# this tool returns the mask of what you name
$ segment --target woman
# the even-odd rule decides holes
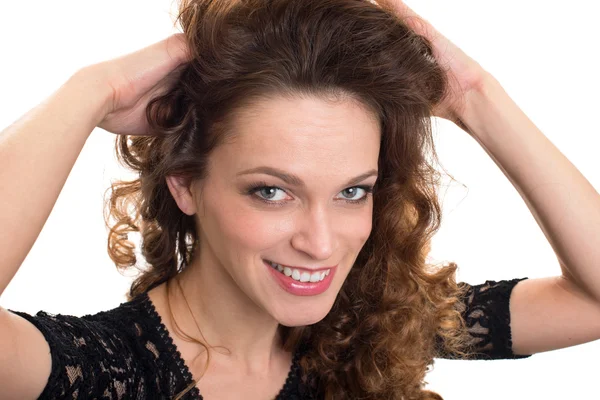
[[[142,231],[145,257],[151,268],[132,285],[132,300],[117,309],[85,318],[1,312],[7,365],[1,383],[14,398],[41,397],[178,398],[199,398],[196,381],[204,398],[437,398],[420,387],[426,368],[434,355],[465,358],[517,358],[590,340],[596,334],[592,324],[549,329],[577,308],[591,321],[597,316],[598,292],[592,262],[599,258],[578,233],[593,225],[599,200],[590,185],[522,114],[487,72],[427,25],[416,22],[402,3],[390,3],[388,12],[361,1],[248,2],[247,7],[229,8],[227,2],[182,2],[182,21],[185,33],[118,60],[89,67],[76,74],[50,100],[3,133],[2,176],[10,187],[44,187],[45,195],[11,193],[1,216],[21,243],[32,243],[50,210],[78,151],[95,125],[125,136],[119,142],[122,158],[141,174],[139,180],[114,187],[110,214],[117,219],[110,236],[110,254],[120,267],[136,264],[125,235],[137,229]],[[426,121],[431,112],[456,122],[484,146],[525,196],[562,262],[563,277],[509,281],[469,288],[453,283],[454,266],[426,271],[424,260],[428,239],[438,226],[433,174],[424,159],[429,138]],[[49,174],[22,185],[25,155],[37,142],[40,122],[64,140],[39,150],[48,156],[36,158]],[[564,225],[564,205],[527,189],[550,179],[571,183],[570,197],[585,205]],[[7,284],[29,249],[2,241]],[[27,207],[48,212],[26,227],[10,216],[32,197],[39,203]],[[517,168],[529,148],[542,149],[533,165],[556,165],[556,170]],[[410,33],[402,21],[431,41],[437,64],[432,62],[425,43]],[[219,36],[223,22],[230,14],[236,37]],[[127,202],[138,196],[135,218],[127,217]],[[148,126],[143,115],[149,100],[167,92],[149,105]],[[80,90],[99,94],[79,101]],[[56,158],[56,153],[67,146],[68,155]],[[490,323],[483,332],[476,324],[482,321]],[[449,68],[448,86],[441,66]],[[247,35],[252,29],[265,37]],[[23,354],[33,362],[22,365]],[[469,329],[460,329],[463,316]]]

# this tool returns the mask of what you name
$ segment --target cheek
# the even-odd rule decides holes
[[[370,236],[372,229],[372,225],[370,217],[358,230],[357,228],[356,236],[357,240],[360,244],[361,248]]]
[[[281,213],[260,211],[252,208],[236,207],[225,212],[221,209],[218,213],[215,223],[218,228],[233,247],[260,250],[274,246],[289,235],[290,219]]]
[[[346,234],[353,243],[361,247],[366,242],[370,235],[372,230],[372,206],[370,206],[351,217],[346,216],[346,221],[344,225],[347,230]]]

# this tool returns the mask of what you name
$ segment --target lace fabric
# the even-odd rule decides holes
[[[192,376],[149,297],[145,293],[111,310],[80,317],[59,314],[53,315],[40,310],[35,316],[22,312],[9,310],[33,323],[42,333],[48,342],[51,351],[52,367],[48,381],[39,399],[83,399],[94,398],[115,400],[128,399],[171,399],[193,382]],[[530,357],[530,355],[515,355],[512,350],[509,303],[512,288],[527,277],[508,281],[487,281],[481,285],[469,286],[464,301],[464,317],[469,331],[477,345],[475,359],[513,359]],[[301,382],[301,372],[296,353],[286,381],[276,400],[312,400],[317,398]],[[204,399],[197,388],[193,388],[181,400],[195,400]],[[450,354],[439,353],[440,358],[458,358]]]
[[[510,311],[509,307],[512,290],[517,283],[528,278],[522,278],[505,281],[487,281],[482,284],[468,287],[464,302],[466,308],[463,314],[469,333],[474,339],[477,352],[475,359],[489,360],[498,359],[518,359],[527,358],[532,355],[515,355],[512,350],[512,336],[510,326]]]

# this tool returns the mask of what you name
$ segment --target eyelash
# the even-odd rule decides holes
[[[266,182],[257,182],[251,186],[246,190],[246,194],[270,206],[282,206],[285,201],[274,201],[262,198],[255,194],[262,189],[277,189],[287,193],[285,190],[277,186],[268,185]],[[355,205],[363,203],[367,201],[369,197],[373,192],[373,186],[369,185],[361,185],[349,187],[343,190],[356,188],[361,189],[365,191],[365,195],[361,198],[357,200],[342,199],[344,202]]]

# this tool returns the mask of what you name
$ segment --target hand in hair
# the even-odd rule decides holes
[[[109,85],[112,94],[105,105],[105,117],[98,126],[103,129],[116,134],[131,135],[149,135],[147,120],[145,112],[149,100],[166,91],[174,81],[179,77],[182,67],[189,59],[188,47],[183,34],[179,33],[137,51],[112,60],[106,61],[86,67],[94,76]]]
[[[433,110],[434,115],[452,121],[463,129],[467,130],[460,118],[465,108],[465,98],[467,94],[482,85],[487,72],[472,58],[438,31],[426,20],[420,16],[401,0],[389,0],[389,4],[399,18],[418,34],[425,37],[431,42],[436,60],[445,70],[449,79],[449,86],[445,97]]]

